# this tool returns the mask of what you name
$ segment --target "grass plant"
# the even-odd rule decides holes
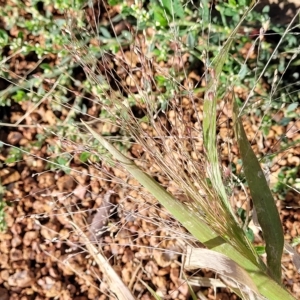
[[[295,62],[295,55],[279,51],[280,47],[294,47],[293,35],[287,41],[293,22],[284,31],[275,49],[262,40],[265,28],[262,27],[256,38],[241,36],[240,32],[257,21],[257,14],[253,9],[254,1],[230,1],[213,6],[209,1],[183,3],[179,0],[147,3],[137,1],[130,5],[117,1],[88,3],[87,7],[91,14],[89,27],[73,17],[84,13],[79,8],[71,9],[68,5],[60,42],[64,47],[57,52],[61,57],[61,64],[37,77],[31,79],[18,77],[17,83],[1,92],[2,105],[10,105],[11,101],[22,102],[23,97],[35,103],[28,114],[34,111],[50,97],[53,110],[69,110],[65,120],[44,129],[50,137],[54,131],[61,146],[54,145],[51,149],[54,159],[46,159],[54,169],[58,166],[66,173],[72,173],[72,161],[79,152],[82,165],[95,167],[96,172],[88,175],[129,188],[139,189],[107,171],[111,169],[129,173],[128,178],[134,178],[176,220],[198,241],[209,250],[206,255],[217,262],[212,269],[223,276],[224,282],[243,299],[295,299],[282,285],[281,259],[284,246],[283,230],[276,205],[257,157],[250,144],[243,125],[244,116],[255,107],[261,115],[262,128],[268,114],[277,109],[276,99],[280,98],[282,106],[295,104],[295,96],[291,91],[297,85],[280,89],[288,66]],[[230,151],[230,144],[237,143],[247,184],[264,238],[267,259],[266,264],[251,242],[244,224],[230,200],[231,192],[226,185],[227,177],[223,168],[218,133],[220,119],[225,117],[229,123],[229,130],[234,130],[234,136],[229,134],[227,147]],[[103,263],[73,217],[71,206],[64,204],[74,228],[99,266],[103,267]],[[109,270],[106,274],[117,299],[134,299],[116,288],[117,275]],[[271,61],[278,58],[283,65],[280,79],[270,79],[275,72]],[[143,153],[139,159],[128,156],[128,150],[133,145],[140,145]],[[82,83],[74,77],[72,71],[79,67],[87,74]],[[46,80],[53,87],[48,91],[37,89],[37,85]],[[71,85],[80,87],[71,103],[68,94]],[[100,109],[98,115],[94,116],[87,110],[88,102]],[[188,73],[196,64],[200,73],[191,78]],[[3,68],[5,79],[12,82],[6,63]],[[235,286],[230,285],[226,279],[231,271]],[[266,12],[259,14],[262,23],[266,24]],[[239,92],[239,88],[250,93],[245,99]],[[243,57],[239,56],[247,42],[249,47]],[[161,181],[172,183],[173,189],[163,185]],[[210,268],[211,262],[207,259],[203,267]],[[264,84],[271,84],[271,91],[264,88]],[[151,165],[156,165],[158,170],[148,169]],[[6,163],[14,163],[12,155]],[[61,154],[63,148],[72,150]],[[251,58],[255,48],[258,54]],[[29,153],[30,148],[21,151]],[[225,265],[227,273],[222,272]],[[122,30],[116,27],[121,24]]]

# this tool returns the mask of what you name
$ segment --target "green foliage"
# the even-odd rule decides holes
[[[85,161],[86,163],[91,156],[91,153],[89,152],[82,152],[80,155],[80,160],[85,163]]]
[[[234,129],[242,159],[245,174],[252,198],[253,203],[257,213],[257,217],[263,233],[266,244],[267,262],[270,274],[279,284],[281,281],[281,260],[284,244],[284,239],[282,226],[277,208],[274,199],[270,190],[266,179],[255,154],[248,140],[240,118],[238,117],[239,111],[235,102],[234,101],[233,118],[235,125]]]
[[[295,247],[299,245],[300,243],[300,236],[298,236],[294,238],[291,244],[292,247]]]
[[[7,32],[1,29],[0,32],[0,46],[3,47],[7,45],[8,43],[9,38]]]
[[[245,210],[242,208],[238,208],[237,213],[240,218],[242,222],[242,228],[246,228],[245,231],[245,233],[250,242],[253,243],[254,241],[254,233],[252,229],[248,227],[248,226],[247,222],[249,221],[248,218],[246,210]]]
[[[256,252],[260,255],[264,255],[266,252],[265,246],[255,246],[255,248]]]
[[[20,148],[15,147],[11,147],[9,150],[9,153],[5,161],[5,163],[9,164],[11,163],[15,163],[21,160],[23,156],[22,149]]]
[[[11,98],[16,102],[20,102],[28,100],[28,96],[27,96],[26,92],[23,91],[23,90],[20,90],[16,91],[16,93],[14,95],[13,94]]]
[[[53,109],[61,110],[61,106],[68,101],[66,90],[63,86],[70,85],[72,81],[72,73],[76,65],[70,56],[69,52],[65,50],[65,46],[69,43],[68,35],[62,34],[67,24],[65,13],[68,8],[72,7],[77,15],[75,26],[82,27],[83,12],[81,8],[85,1],[78,0],[74,1],[69,0],[45,1],[33,1],[32,5],[26,5],[22,1],[12,0],[12,5],[3,6],[0,12],[0,18],[5,26],[0,32],[0,45],[7,48],[11,57],[21,55],[21,59],[28,57],[35,57],[37,64],[35,69],[41,68],[43,72],[41,76],[40,72],[37,78],[29,75],[22,80],[16,81],[15,76],[6,71],[10,69],[8,62],[7,52],[1,52],[0,61],[0,77],[9,82],[14,82],[16,86],[11,85],[0,92],[0,106],[11,105],[12,101],[19,102],[30,100],[36,102],[40,101],[47,93],[44,88],[42,81],[51,78],[56,78],[61,75],[56,89],[51,93]],[[53,66],[43,62],[48,59],[50,54],[58,56],[59,63]],[[7,33],[13,30],[13,33],[9,36]]]
[[[298,174],[299,172],[299,167],[293,167],[295,168],[287,167],[282,167],[278,175],[278,181],[273,188],[273,190],[279,197],[279,198],[283,200],[287,192],[292,189],[300,191],[300,182]]]

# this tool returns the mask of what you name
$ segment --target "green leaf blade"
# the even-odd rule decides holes
[[[245,176],[248,183],[253,203],[257,213],[258,221],[261,227],[266,244],[267,262],[270,274],[277,282],[281,283],[281,260],[284,244],[284,239],[282,226],[277,208],[274,199],[270,190],[268,184],[258,160],[247,138],[241,119],[238,115],[239,113],[237,104],[234,100],[234,106],[233,113],[235,133],[239,148],[243,164]]]
[[[210,179],[214,187],[218,192],[222,201],[226,207],[231,213],[234,216],[225,190],[219,165],[218,154],[216,139],[216,109],[218,96],[217,94],[219,83],[219,78],[221,74],[233,41],[242,23],[251,9],[252,3],[250,8],[245,12],[237,26],[233,30],[211,65],[210,76],[207,83],[204,99],[203,118],[203,140],[207,155],[207,159],[210,165],[209,170]]]
[[[182,203],[174,199],[172,195],[171,195],[152,178],[141,170],[129,159],[122,154],[116,149],[112,145],[85,123],[81,121],[96,140],[97,139],[107,151],[111,153],[117,161],[123,165],[157,200],[195,237],[209,249],[212,249],[227,256],[236,262],[246,270],[256,285],[261,294],[268,299],[281,300],[291,300],[296,299],[280,285],[269,277],[260,267],[249,260],[229,244],[206,224],[197,215],[195,211],[190,210]]]

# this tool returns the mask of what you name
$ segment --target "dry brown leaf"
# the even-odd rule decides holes
[[[289,244],[286,241],[284,245],[286,251],[288,252],[292,259],[293,263],[296,268],[297,272],[300,273],[300,256],[298,252]]]
[[[79,184],[74,190],[73,193],[75,196],[82,200],[84,200],[87,189],[87,187],[85,186],[83,186]]]
[[[195,276],[191,276],[193,277],[189,278],[189,284],[193,286],[207,287],[220,288],[226,288],[227,286],[219,279],[203,277]]]
[[[73,225],[78,234],[82,237],[85,242],[86,247],[88,251],[94,259],[107,281],[110,290],[116,295],[119,300],[135,300],[135,299],[127,287],[115,271],[111,266],[107,260],[107,258],[103,256],[95,246],[90,242],[88,238],[76,224],[72,222],[71,224]]]
[[[202,248],[193,248],[188,246],[187,251],[186,258],[184,264],[184,268],[187,270],[193,270],[203,268],[209,269],[231,280],[229,281],[226,280],[226,284],[230,284],[231,287],[236,288],[240,288],[244,292],[250,295],[255,294],[259,296],[258,290],[251,278],[243,268],[242,268],[235,262],[224,255],[211,250],[206,249]],[[234,283],[231,282],[232,279]]]
[[[91,240],[94,241],[99,241],[100,238],[106,229],[104,228],[107,224],[110,213],[110,211],[112,207],[112,203],[110,203],[110,196],[116,192],[110,190],[104,195],[103,200],[101,205],[97,210],[96,214],[93,217],[89,230],[91,234]]]

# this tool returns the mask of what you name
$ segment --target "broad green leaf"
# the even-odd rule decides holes
[[[103,37],[107,38],[108,39],[112,38],[111,37],[111,35],[109,31],[103,26],[102,25],[99,29]]]
[[[156,27],[157,25],[160,26],[164,27],[168,26],[168,22],[166,18],[165,17],[164,12],[162,8],[156,5],[154,6],[153,7],[153,15]]]
[[[3,47],[7,45],[8,43],[8,39],[9,41],[8,35],[5,30],[0,29],[0,45]]]
[[[184,10],[180,0],[161,0],[161,2],[163,6],[167,11],[171,17],[175,16],[176,17],[183,18],[184,16]]]
[[[58,157],[57,162],[59,165],[63,166],[67,166],[68,162],[69,162],[69,160],[63,157]]]
[[[86,161],[90,158],[91,154],[88,152],[82,152],[80,155],[79,160],[80,158],[80,161],[84,162],[88,162]]]
[[[236,6],[236,4],[237,4],[235,0],[229,0],[228,3],[232,6]]]
[[[267,263],[270,275],[278,282],[281,283],[281,260],[284,244],[284,239],[282,226],[277,208],[263,171],[255,154],[248,140],[240,117],[238,117],[239,112],[237,104],[234,99],[233,117],[235,133],[241,156],[245,175],[250,191],[255,209],[257,214],[257,218],[262,230],[264,238],[266,243]]]
[[[295,111],[297,108],[299,104],[300,103],[295,102],[293,103],[292,103],[287,107],[286,111],[287,113],[294,112],[295,112]]]
[[[26,95],[25,91],[21,90],[18,90],[12,97],[13,100],[19,103],[28,99],[27,94]]]

